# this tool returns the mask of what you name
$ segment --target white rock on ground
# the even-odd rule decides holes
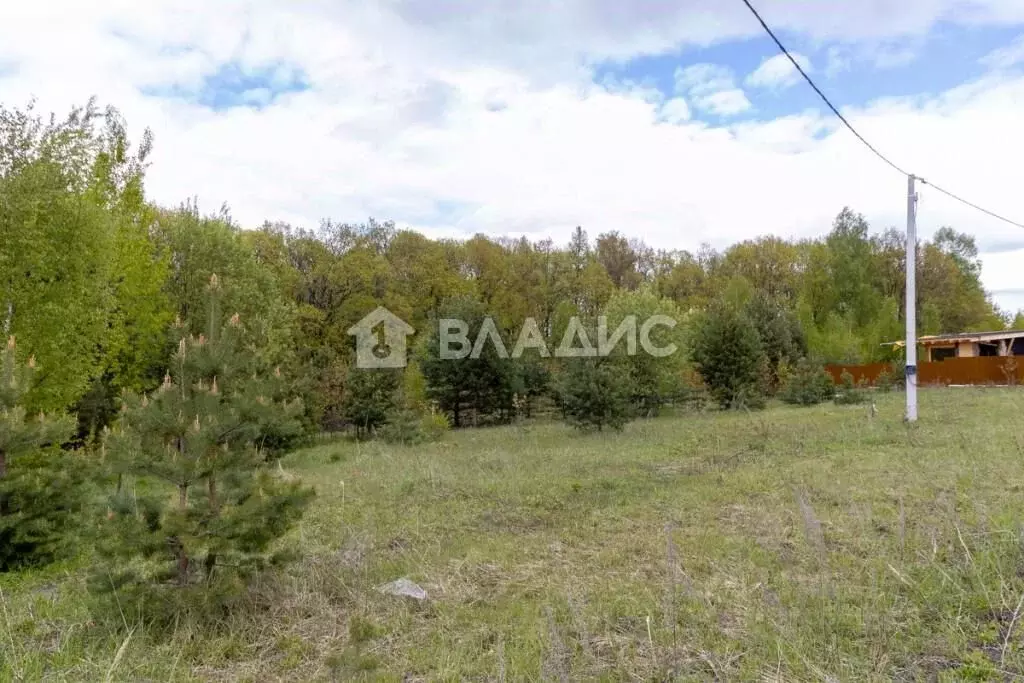
[[[425,590],[421,587],[407,578],[403,577],[394,581],[377,587],[378,591],[385,594],[408,597],[418,600],[425,600],[428,596]]]

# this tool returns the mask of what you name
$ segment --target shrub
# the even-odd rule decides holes
[[[441,440],[450,428],[447,416],[434,410],[422,413],[410,408],[395,411],[389,416],[388,421],[380,430],[380,435],[386,442],[405,445],[411,445],[435,442]]]
[[[818,404],[835,396],[835,390],[832,378],[821,366],[803,359],[789,372],[779,397],[788,404],[808,406]]]
[[[450,429],[450,423],[447,416],[443,413],[433,409],[421,417],[420,426],[427,442],[432,442],[441,440]]]
[[[416,411],[423,411],[427,409],[429,404],[426,394],[427,390],[425,378],[417,362],[413,359],[405,368],[402,374],[401,389],[401,403]]]
[[[728,407],[733,410],[763,410],[767,405],[767,396],[763,389],[763,385],[756,385],[752,387],[746,387],[736,393]]]
[[[887,393],[891,392],[895,385],[895,380],[892,373],[888,368],[880,373],[876,381],[876,387],[881,391]]]
[[[681,371],[681,388],[676,400],[684,409],[699,412],[706,410],[709,400],[708,390],[700,374],[692,365],[688,365]]]
[[[379,430],[379,435],[385,442],[398,444],[409,445],[419,442],[420,437],[419,428],[419,417],[415,411],[407,409],[393,411],[388,417],[387,421]]]
[[[855,383],[852,374],[845,370],[841,375],[841,380],[840,385],[834,399],[835,404],[840,405],[846,405],[859,404],[865,402],[868,397],[863,384],[859,386]]]

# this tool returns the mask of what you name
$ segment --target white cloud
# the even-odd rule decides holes
[[[367,3],[302,0],[284,5],[266,0],[226,0],[199,6],[184,0],[54,2],[10,4],[0,11],[0,65],[0,102],[20,106],[34,93],[41,109],[61,112],[95,94],[122,109],[136,137],[149,125],[157,137],[147,189],[156,200],[170,205],[195,194],[209,210],[227,201],[243,225],[278,219],[311,226],[327,215],[346,221],[388,217],[436,235],[518,233],[566,240],[572,227],[582,224],[592,235],[615,228],[660,247],[695,249],[704,240],[720,247],[759,234],[819,236],[845,204],[862,212],[879,228],[904,225],[905,183],[832,120],[813,112],[771,120],[716,126],[687,119],[688,109],[737,113],[750,106],[730,71],[708,64],[679,71],[680,96],[666,100],[644,84],[595,85],[586,64],[594,58],[619,58],[753,33],[748,16],[728,8],[708,12],[706,3],[552,1],[543,11],[516,3],[463,1]],[[1018,124],[1024,77],[1008,69],[934,97],[889,100],[847,113],[860,131],[894,160],[980,204],[1011,216],[1024,216],[1015,164],[1024,156],[1024,131]],[[915,0],[901,4],[836,2],[830,10],[807,11],[798,0],[773,0],[762,9],[777,26],[817,39],[870,40],[925,31],[935,21],[1007,23],[1024,21],[1024,4],[1016,0]],[[193,91],[227,63],[252,72],[274,70],[282,81],[298,68],[312,88],[268,101],[268,93],[254,92],[265,108],[212,111],[191,102],[142,92]],[[982,246],[1021,237],[1020,233],[922,186],[919,225],[924,235],[945,224],[974,233]],[[992,289],[1017,289],[1024,250],[985,255],[985,282]],[[999,301],[1024,306],[1024,299],[1007,293]],[[437,210],[438,203],[459,208],[453,213]]]
[[[734,75],[728,67],[709,63],[699,63],[684,67],[679,67],[675,72],[675,83],[677,91],[685,90],[698,95],[708,94],[712,92],[728,89],[734,87]]]
[[[803,80],[787,56],[783,54],[779,54],[762,61],[758,68],[747,77],[745,81],[747,86],[774,89],[784,89],[792,86]],[[806,56],[793,52],[793,57],[803,70],[807,73],[811,73],[812,69],[810,61]]]
[[[832,78],[839,74],[849,70],[851,67],[852,59],[847,50],[839,46],[830,46],[827,51],[827,60],[825,70],[826,77]]]
[[[686,92],[694,106],[699,109],[720,116],[733,116],[749,110],[752,106],[743,91],[736,87],[734,76],[731,70],[724,66],[707,63],[700,63],[677,69],[675,75],[675,87],[677,92]]]
[[[696,99],[697,106],[713,114],[720,116],[731,116],[739,114],[751,109],[752,105],[743,91],[737,88],[733,88],[712,93]]]
[[[686,101],[681,97],[677,96],[668,100],[662,105],[660,110],[662,119],[670,123],[678,124],[689,121],[691,117],[691,113]]]
[[[624,4],[619,0],[539,0],[527,4],[517,0],[394,0],[379,5],[392,9],[404,26],[416,26],[415,32],[401,35],[419,49],[427,46],[435,59],[464,61],[469,56],[477,63],[512,65],[552,77],[566,72],[567,64],[582,56],[585,60],[620,59],[675,50],[682,44],[706,45],[728,39],[761,36],[761,29],[741,4],[719,4],[710,9],[706,0],[638,0]],[[1024,22],[1024,4],[1017,0],[908,0],[900,3],[821,0],[810,10],[805,0],[766,0],[758,9],[776,29],[804,34],[816,41],[877,41],[923,35],[939,22],[975,25],[1001,25]],[[315,6],[327,17],[349,20],[355,2],[329,3],[325,0],[301,0],[303,6]],[[375,29],[388,23],[381,17],[387,9],[361,10],[373,16]],[[388,50],[402,48],[389,42]]]
[[[815,111],[811,111],[806,113],[778,118],[767,122],[754,121],[741,123],[733,126],[732,130],[737,142],[742,145],[771,152],[791,154],[795,153],[812,152],[819,143],[819,137],[832,133],[840,126],[839,121]]]
[[[924,36],[902,36],[897,39],[873,39],[855,42],[847,41],[831,45],[826,49],[824,74],[830,79],[843,72],[865,70],[880,70],[895,69],[909,65],[917,59],[923,50],[927,41]]]
[[[1022,34],[1012,43],[1006,46],[994,50],[980,60],[982,64],[994,69],[1007,69],[1015,66],[1019,64],[1024,64],[1024,34]]]
[[[874,46],[870,51],[869,57],[874,66],[879,69],[890,69],[902,67],[911,63],[917,58],[920,46],[903,43],[896,45],[886,44]]]

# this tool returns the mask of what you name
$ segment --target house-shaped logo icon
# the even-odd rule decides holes
[[[356,367],[364,369],[391,368],[401,368],[407,365],[406,348],[406,337],[415,331],[413,327],[381,306],[379,307],[348,329],[347,334],[356,337]]]

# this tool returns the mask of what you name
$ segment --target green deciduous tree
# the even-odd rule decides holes
[[[781,305],[794,301],[799,290],[800,279],[799,264],[799,250],[794,244],[777,237],[762,237],[743,242],[730,248],[723,254],[720,269],[722,277],[744,277],[763,298]]]
[[[610,359],[624,368],[629,378],[630,396],[639,415],[650,416],[657,414],[661,406],[679,396],[684,389],[684,372],[688,357],[686,345],[686,316],[673,301],[658,296],[650,285],[645,285],[635,292],[620,291],[613,295],[605,309],[606,330],[609,341],[624,322],[632,320],[633,328],[626,336],[637,340],[636,348],[631,349],[625,338],[619,341],[611,351]],[[666,323],[649,326],[646,338],[656,351],[676,349],[665,355],[652,355],[639,344],[639,337],[648,321],[653,321],[660,316]],[[593,338],[595,345],[600,340]]]
[[[108,360],[126,349],[128,321],[117,315],[118,303],[129,305],[116,268],[127,264],[129,242],[127,221],[139,206],[141,177],[150,147],[148,133],[136,155],[130,154],[121,119],[112,108],[102,112],[92,102],[61,119],[39,117],[31,106],[22,111],[0,108],[0,247],[0,320],[7,332],[17,335],[23,348],[35,356],[39,364],[38,380],[24,400],[32,410],[62,410],[84,394],[92,379],[103,373]],[[147,273],[158,280],[158,272]]]
[[[218,273],[221,286],[221,297],[218,303],[224,310],[237,311],[246,322],[242,344],[248,348],[253,361],[272,367],[285,364],[295,351],[296,302],[286,294],[273,269],[259,262],[253,249],[225,208],[215,215],[202,215],[195,203],[191,202],[171,211],[162,211],[157,220],[156,238],[159,246],[170,258],[170,276],[166,287],[177,313],[193,334],[200,334],[209,318],[210,298],[206,287],[211,273]]]
[[[603,266],[615,288],[630,290],[634,289],[640,284],[641,276],[637,269],[638,265],[638,255],[627,239],[616,231],[597,236],[595,255],[597,262]]]

